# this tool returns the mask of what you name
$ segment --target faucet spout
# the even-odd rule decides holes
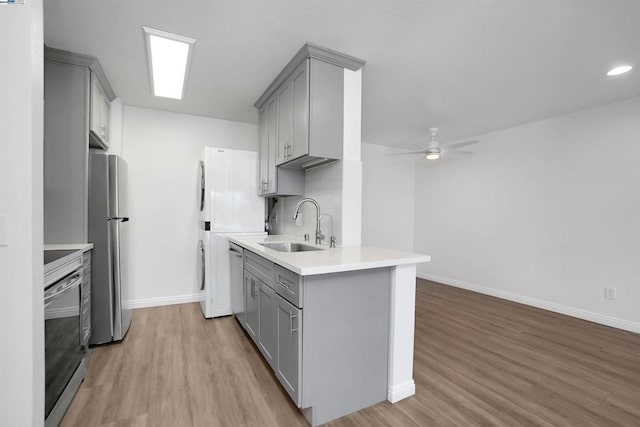
[[[293,220],[297,220],[300,212],[299,211],[302,204],[306,202],[312,203],[316,208],[316,232],[315,243],[319,245],[325,237],[322,235],[320,223],[320,218],[321,216],[320,211],[320,207],[317,201],[311,198],[304,198],[298,202],[294,215],[292,217]]]

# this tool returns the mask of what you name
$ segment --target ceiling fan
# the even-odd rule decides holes
[[[431,136],[427,147],[421,150],[394,154],[395,155],[410,155],[419,154],[424,155],[424,158],[430,160],[436,160],[443,156],[449,157],[452,153],[461,154],[473,154],[469,152],[457,151],[458,149],[480,142],[477,140],[471,140],[454,143],[440,143],[436,139],[438,128],[433,127],[428,129]]]

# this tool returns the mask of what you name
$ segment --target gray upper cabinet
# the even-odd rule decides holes
[[[272,194],[276,191],[277,187],[275,168],[275,137],[276,133],[275,128],[275,101],[271,99],[259,113],[260,158],[259,167],[260,167],[259,174],[260,179],[259,188],[259,194],[262,195]]]
[[[276,161],[276,165],[279,165],[288,161],[291,151],[292,142],[293,106],[292,87],[291,82],[286,82],[277,93],[277,107],[278,129],[277,146]]]
[[[89,124],[90,128],[90,146],[97,148],[108,149],[109,145],[110,104],[109,98],[105,92],[102,84],[96,74],[92,72],[91,77],[91,105],[90,120]]]
[[[282,131],[287,133],[287,137],[282,139],[290,140],[285,149],[285,157],[281,165],[288,168],[311,167],[337,160],[342,158],[343,145],[344,89],[344,68],[309,57],[302,62],[284,85],[290,88],[291,96],[289,97],[292,107],[289,112],[283,108],[282,113],[290,113],[286,119],[279,117],[280,123],[290,123],[289,127]]]
[[[301,156],[309,154],[308,143],[309,145],[309,61],[307,58],[294,72],[291,78],[293,111],[292,112],[292,142],[289,152],[289,156],[288,160],[300,158]],[[339,85],[343,88],[342,77],[342,69],[340,69],[341,73]],[[342,148],[342,137],[334,143],[340,143],[340,148]],[[339,109],[341,113],[343,109],[341,105]],[[342,123],[342,117],[339,122]]]
[[[105,127],[104,134],[108,138],[108,113],[109,103],[115,96],[97,59],[92,57],[45,47],[44,84],[44,242],[48,244],[63,243],[86,243],[88,236],[88,184],[89,148],[95,145],[91,127],[94,121],[91,117],[98,110]],[[98,83],[102,94],[100,99],[93,97]]]
[[[267,188],[269,176],[269,124],[268,119],[269,109],[267,105],[261,110],[259,112],[259,132],[260,144],[259,175],[260,182],[258,188],[259,195],[263,195],[267,194]]]
[[[277,96],[274,94],[259,111],[260,162],[259,163],[259,195],[268,196],[277,196],[300,195],[304,194],[304,173],[300,170],[284,170],[277,167],[276,165],[278,153],[277,128]]]
[[[356,58],[322,47],[307,43],[284,68],[254,105],[260,110],[276,97],[277,109],[276,165],[279,169],[304,169],[341,159],[343,148],[344,96],[344,69],[359,70],[365,62]]]

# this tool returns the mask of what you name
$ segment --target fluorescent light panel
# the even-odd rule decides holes
[[[155,96],[177,99],[183,98],[187,75],[195,39],[190,38],[149,28],[143,26],[147,48],[152,91]]]

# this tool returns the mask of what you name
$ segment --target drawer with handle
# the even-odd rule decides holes
[[[274,287],[274,263],[247,250],[244,250],[244,268],[247,270],[270,287]]]
[[[275,265],[275,289],[278,294],[295,306],[301,308],[303,303],[302,294],[301,277],[297,274],[278,265]]]

